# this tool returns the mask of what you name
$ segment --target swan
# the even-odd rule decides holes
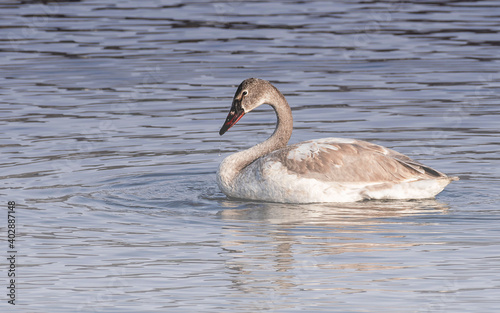
[[[246,150],[229,155],[221,162],[217,172],[217,183],[222,192],[230,198],[257,200],[269,202],[292,203],[350,202],[372,199],[419,199],[432,198],[440,192],[453,180],[458,180],[458,177],[451,177],[411,159],[407,156],[379,145],[355,139],[327,138],[306,141],[291,145],[287,145],[292,133],[293,121],[291,109],[282,93],[268,81],[256,78],[249,78],[242,82],[235,93],[230,111],[218,134],[223,135],[245,115],[262,104],[269,104],[274,110],[277,117],[277,123],[274,133],[266,140]]]

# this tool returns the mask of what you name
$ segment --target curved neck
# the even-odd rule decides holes
[[[277,124],[274,132],[268,139],[248,149],[231,155],[224,159],[220,165],[218,178],[220,184],[230,187],[237,176],[242,170],[258,158],[278,149],[282,148],[286,146],[291,136],[293,128],[293,119],[291,110],[284,96],[276,89],[274,93],[269,96],[264,103],[270,105],[275,111],[277,118]]]

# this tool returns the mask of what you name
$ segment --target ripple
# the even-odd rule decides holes
[[[91,311],[96,312],[157,312],[186,310],[207,312],[308,311],[402,311],[445,311],[496,312],[498,243],[499,115],[497,91],[500,87],[498,72],[498,3],[491,1],[460,2],[454,1],[363,1],[193,2],[123,1],[105,4],[92,1],[26,1],[0,3],[3,14],[0,26],[6,35],[0,42],[1,65],[0,136],[2,196],[19,204],[17,215],[19,234],[19,305],[31,312]],[[288,205],[226,199],[215,183],[215,173],[222,158],[266,139],[274,130],[275,118],[269,108],[255,111],[223,137],[217,135],[237,85],[246,77],[261,77],[271,81],[286,95],[294,113],[295,130],[291,143],[322,137],[357,138],[388,146],[461,179],[433,200],[364,202],[352,204]]]

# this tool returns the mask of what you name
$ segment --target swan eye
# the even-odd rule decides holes
[[[243,91],[242,96],[244,96],[248,95],[248,91],[244,90],[246,91]]]

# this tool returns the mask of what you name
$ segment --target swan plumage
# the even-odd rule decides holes
[[[416,199],[431,198],[440,192],[452,181],[459,178],[448,176],[393,150],[361,140],[341,138],[325,138],[305,141],[297,144],[287,145],[293,126],[291,110],[284,96],[270,83],[262,79],[251,78],[242,82],[236,92],[231,109],[220,131],[221,136],[246,114],[260,105],[265,104],[271,105],[275,111],[278,119],[276,129],[271,137],[249,149],[228,156],[221,162],[217,175],[217,182],[220,188],[227,196],[235,198],[288,203],[351,202],[369,199]]]

